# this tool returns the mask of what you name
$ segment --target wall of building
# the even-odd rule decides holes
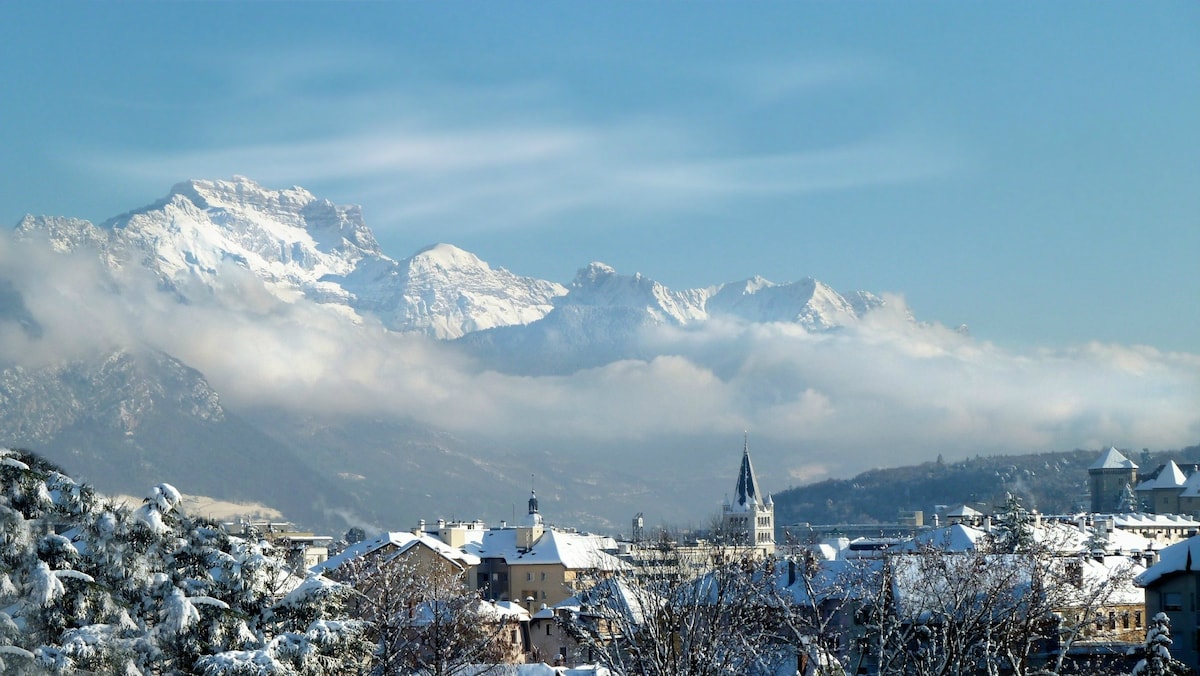
[[[1197,622],[1197,590],[1200,573],[1190,572],[1169,576],[1146,588],[1146,612],[1148,618],[1153,618],[1158,612],[1164,612],[1170,619],[1170,627],[1173,643],[1170,648],[1172,657],[1183,662],[1195,670],[1200,670],[1200,627]]]

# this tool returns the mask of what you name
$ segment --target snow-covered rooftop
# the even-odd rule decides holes
[[[1090,470],[1097,469],[1137,469],[1138,466],[1130,460],[1114,447],[1110,447],[1091,465],[1087,468]]]
[[[361,541],[350,546],[338,554],[311,568],[311,572],[319,574],[334,570],[347,561],[366,556],[389,547],[395,550],[388,555],[392,557],[399,556],[417,546],[425,546],[452,562],[463,568],[479,564],[479,558],[467,552],[451,547],[440,540],[428,535],[416,535],[406,532],[386,532],[375,538]]]
[[[957,507],[946,512],[944,516],[948,518],[973,518],[982,516],[982,513],[964,504]]]
[[[1170,528],[1174,529],[1195,527],[1200,530],[1200,521],[1186,515],[1141,513],[1125,513],[1113,515],[1114,525],[1118,528]]]
[[[955,524],[920,533],[900,547],[905,550],[915,550],[927,547],[933,547],[942,551],[953,552],[971,551],[977,547],[977,543],[987,535],[985,531],[960,524]]]
[[[1135,578],[1136,584],[1143,587],[1147,586],[1163,578],[1174,574],[1195,571],[1200,571],[1200,536],[1195,536],[1165,548],[1159,552],[1158,561],[1144,572]]]
[[[560,564],[571,570],[597,569],[604,570],[622,570],[629,565],[604,550],[616,550],[616,542],[612,538],[598,535],[566,532],[548,528],[528,551],[523,551],[517,546],[516,529],[495,529],[486,531],[479,543],[468,543],[463,547],[468,553],[481,558],[503,558],[509,565],[526,564]]]
[[[1172,459],[1159,475],[1154,486],[1155,489],[1168,488],[1179,488],[1185,485],[1187,477],[1179,466]]]

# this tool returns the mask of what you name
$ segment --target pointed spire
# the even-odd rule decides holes
[[[760,492],[750,459],[748,451],[748,432],[744,444],[743,455],[735,492],[735,504],[741,507],[759,504]]]

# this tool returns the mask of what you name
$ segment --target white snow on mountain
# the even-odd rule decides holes
[[[299,187],[277,190],[267,189],[239,175],[229,180],[190,180],[176,185],[164,199],[96,226],[83,220],[48,217],[26,217],[16,228],[18,238],[46,237],[58,252],[92,248],[112,267],[143,266],[181,297],[190,298],[199,290],[219,299],[223,280],[233,266],[247,270],[275,297],[287,303],[303,297],[348,315],[354,322],[369,314],[393,331],[422,333],[440,339],[454,339],[477,331],[533,325],[557,307],[589,307],[587,316],[620,311],[627,320],[640,314],[651,324],[685,325],[722,315],[753,322],[795,322],[810,330],[825,330],[849,324],[884,301],[864,291],[844,297],[815,279],[780,285],[758,278],[708,288],[675,291],[640,274],[622,275],[603,263],[594,263],[581,270],[569,288],[554,282],[519,276],[449,244],[435,244],[402,261],[384,255],[357,206],[336,205]]]
[[[868,311],[883,305],[883,299],[867,292],[859,292],[853,296],[854,300],[847,299],[822,282],[809,278],[786,284],[776,284],[758,276],[741,282],[726,284],[716,289],[708,300],[706,307],[710,314],[735,316],[750,322],[795,322],[810,330],[825,330],[852,323]]]
[[[453,339],[475,331],[505,326],[527,324],[541,319],[553,308],[553,299],[566,293],[565,287],[556,283],[519,276],[502,268],[494,269],[474,255],[448,244],[436,244],[401,262],[378,258],[364,262],[343,278],[328,278],[329,283],[336,282],[356,299],[355,308],[378,315],[390,327],[400,330],[419,331],[440,339]]]
[[[809,330],[827,330],[855,322],[865,313],[884,304],[883,299],[868,292],[857,292],[848,299],[821,282],[808,278],[792,283],[778,284],[757,276],[740,282],[724,284],[704,289],[674,291],[640,274],[621,276],[608,265],[594,262],[579,272],[567,295],[558,305],[583,305],[644,310],[653,322],[680,326],[717,317],[735,318],[754,323],[779,322],[797,323]]]
[[[639,274],[628,276],[618,275],[614,269],[603,263],[594,262],[580,270],[570,288],[570,293],[561,301],[560,305],[585,305],[644,310],[654,321],[681,325],[707,318],[704,308],[706,293],[701,290],[675,292],[660,284]]]
[[[437,245],[401,262],[384,255],[357,206],[342,206],[316,197],[302,187],[271,191],[242,176],[227,180],[193,180],[175,185],[167,197],[152,205],[111,219],[98,228],[85,220],[27,216],[17,227],[18,237],[46,236],[55,249],[63,252],[91,246],[112,266],[145,265],[168,287],[186,297],[196,288],[217,289],[224,268],[233,264],[251,272],[279,299],[290,302],[298,296],[349,310],[353,316],[371,313],[392,330],[425,333],[444,340],[482,329],[536,321],[552,309],[552,298],[567,292],[562,285],[515,275],[501,268],[494,269],[473,255],[449,245]]]
[[[0,418],[0,432],[72,453],[87,452],[93,475],[110,468],[190,472],[199,456],[218,473],[198,473],[194,481],[225,488],[246,449],[254,449],[249,467],[305,469],[285,485],[331,495],[370,497],[391,514],[429,502],[425,496],[460,496],[467,480],[473,505],[506,504],[499,492],[520,483],[529,458],[565,487],[561,504],[622,520],[612,486],[636,503],[651,492],[628,476],[672,492],[654,499],[663,507],[686,504],[690,519],[722,488],[679,467],[714,467],[743,441],[729,430],[751,430],[769,452],[761,456],[781,482],[803,482],[909,458],[919,463],[933,447],[965,453],[1094,446],[1113,438],[1167,449],[1195,442],[1197,356],[1102,344],[1018,354],[940,324],[914,321],[902,295],[840,294],[814,278],[779,284],[760,277],[679,292],[642,274],[621,274],[603,262],[588,265],[567,285],[515,275],[445,243],[401,260],[383,253],[357,207],[338,206],[299,188],[271,190],[239,178],[181,183],[159,202],[97,225],[66,218],[26,218],[0,245],[0,385],[12,401]],[[103,357],[118,351],[162,356],[108,364]],[[162,449],[154,464],[121,460],[151,448]],[[234,478],[261,498],[257,480],[243,468]],[[203,415],[219,404],[223,416]]]

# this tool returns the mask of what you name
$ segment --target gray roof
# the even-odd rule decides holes
[[[748,453],[748,439],[744,446],[744,450],[735,491],[735,505],[742,508],[762,504],[762,497]]]

